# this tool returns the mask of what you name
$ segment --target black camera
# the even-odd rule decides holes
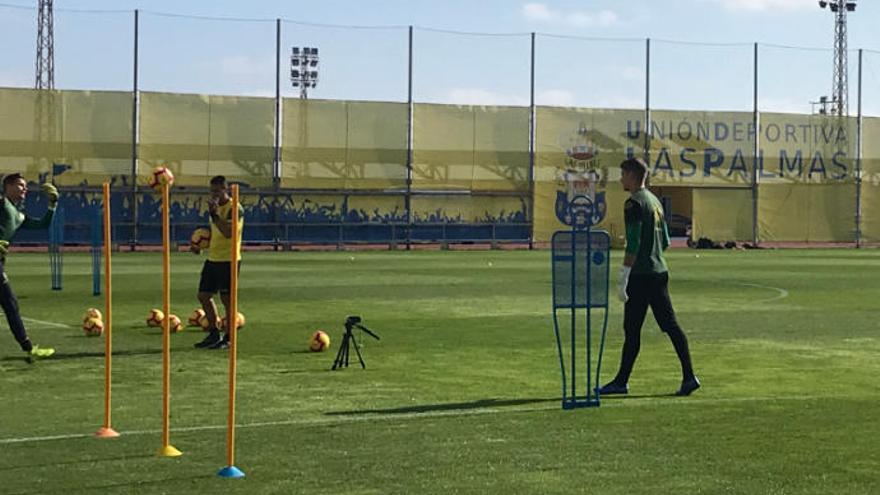
[[[379,341],[379,336],[363,325],[361,317],[356,315],[350,315],[346,317],[344,324],[345,330],[335,361],[331,369],[335,370],[349,366],[349,346],[353,343],[359,362],[364,369],[365,365],[360,350],[352,330],[356,328]]]

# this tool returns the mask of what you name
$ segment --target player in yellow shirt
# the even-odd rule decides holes
[[[227,348],[229,344],[228,332],[221,337],[220,332],[216,325],[218,318],[216,305],[212,297],[219,292],[227,317],[230,317],[230,289],[232,234],[232,203],[225,176],[214,176],[210,182],[211,198],[209,202],[211,237],[208,253],[208,258],[205,262],[201,274],[197,296],[205,312],[209,323],[208,336],[200,342],[195,344],[197,348],[220,349]],[[235,240],[238,252],[238,259],[241,260],[241,242],[243,227],[243,210],[239,204],[239,220],[238,239]],[[193,252],[198,253],[198,248],[190,247]]]

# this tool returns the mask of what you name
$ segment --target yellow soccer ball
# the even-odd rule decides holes
[[[237,328],[238,330],[242,329],[245,325],[245,317],[242,312],[238,312],[237,323]],[[220,325],[221,329],[226,330],[228,325],[228,321],[226,317],[222,317]]]
[[[147,325],[151,327],[160,327],[165,316],[161,310],[157,309],[152,309],[149,314],[146,320]]]
[[[168,315],[169,325],[169,330],[172,332],[178,332],[182,331],[184,327],[180,319],[177,315],[170,314]]]
[[[101,311],[96,308],[88,308],[83,317],[83,322],[93,318],[95,319],[102,320],[102,315]]]
[[[200,319],[205,317],[205,313],[203,309],[199,308],[194,310],[188,318],[188,322],[189,326],[200,326]]]
[[[173,185],[174,181],[174,175],[168,167],[162,166],[157,166],[152,171],[148,183],[150,187],[157,191],[161,191],[163,185],[167,184],[169,187]]]
[[[202,227],[195,229],[191,235],[190,241],[192,246],[200,250],[208,249],[210,245],[211,233],[210,229]]]
[[[309,347],[310,351],[315,352],[322,352],[329,348],[331,343],[329,335],[323,331],[319,330],[314,332],[309,340]]]
[[[83,323],[82,329],[87,336],[102,336],[104,329],[104,325],[101,319],[97,318],[87,318]]]

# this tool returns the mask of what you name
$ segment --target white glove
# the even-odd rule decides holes
[[[627,288],[629,276],[631,271],[631,267],[627,266],[621,266],[619,270],[618,277],[618,297],[621,302],[626,303],[628,300]]]

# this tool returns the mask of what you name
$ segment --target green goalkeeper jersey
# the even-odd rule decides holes
[[[32,229],[46,228],[50,225],[54,212],[54,208],[50,208],[44,216],[40,219],[35,219],[26,215],[17,208],[15,204],[5,198],[0,197],[0,240],[11,241],[16,232],[19,228]]]
[[[635,256],[635,261],[632,268],[632,274],[654,274],[667,272],[668,268],[662,253],[669,245],[669,237],[662,205],[657,197],[644,187],[634,193],[625,202],[624,211],[626,230],[626,254]]]

